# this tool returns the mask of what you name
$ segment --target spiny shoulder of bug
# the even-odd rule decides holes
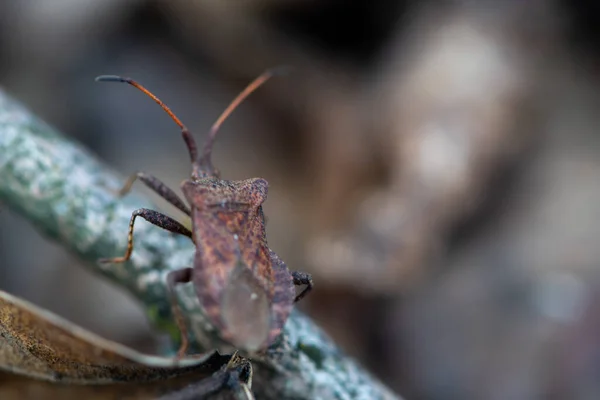
[[[210,167],[203,163],[199,163],[194,169],[198,173],[192,173],[190,179],[184,181],[181,186],[182,190],[188,201],[193,207],[205,210],[210,211],[212,207],[220,207],[218,211],[228,211],[240,210],[245,207],[249,210],[258,210],[266,200],[268,192],[269,186],[268,182],[263,178],[258,177],[240,180],[230,180],[222,179],[218,170],[210,165]]]

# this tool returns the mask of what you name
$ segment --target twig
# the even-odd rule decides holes
[[[128,220],[133,209],[144,207],[152,208],[152,203],[135,193],[120,199],[114,193],[123,183],[123,179],[101,163],[87,150],[63,137],[0,91],[0,200],[36,225],[39,229],[87,262],[92,269],[124,287],[144,304],[150,317],[157,326],[173,330],[174,326],[167,297],[165,275],[168,271],[190,265],[194,249],[190,241],[146,224],[136,225],[134,254],[130,262],[117,265],[102,265],[95,262],[99,258],[121,254],[124,250]],[[256,362],[253,389],[260,399],[394,399],[399,398],[346,355],[307,317],[295,310],[286,325],[281,342],[271,349],[266,358]],[[207,324],[190,285],[185,285],[179,293],[180,302],[190,321],[196,343],[201,350],[217,347],[215,336]]]

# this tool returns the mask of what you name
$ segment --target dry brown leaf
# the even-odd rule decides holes
[[[168,393],[179,390],[192,382],[203,379],[205,375],[192,373],[170,379],[144,383],[117,383],[97,385],[78,385],[53,383],[7,373],[0,372],[0,400],[30,400],[47,399],[78,400],[82,399],[91,400],[132,400],[155,399]]]
[[[125,383],[97,385],[66,385],[47,382],[0,372],[0,399],[5,400],[50,399],[77,400],[83,398],[91,400],[123,399],[157,399],[161,400],[222,399],[229,399],[254,400],[250,387],[252,383],[252,368],[250,362],[245,358],[234,356],[230,361],[209,377],[204,378],[204,374],[188,374],[168,380],[162,380],[143,384],[137,383]],[[228,357],[221,357],[222,361]]]
[[[123,345],[104,339],[30,303],[0,290],[0,369],[35,378],[57,382],[81,384],[102,384],[122,382],[146,382],[170,378],[194,371],[202,375],[194,374],[196,380],[209,375],[218,370],[229,358],[212,352],[200,357],[182,359],[177,366],[173,366],[173,358],[168,358],[141,354]]]

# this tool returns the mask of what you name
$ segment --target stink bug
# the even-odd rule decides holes
[[[167,281],[172,307],[181,335],[181,344],[176,358],[184,357],[188,347],[187,329],[174,295],[174,287],[179,283],[193,282],[196,294],[206,314],[223,339],[239,349],[256,352],[267,348],[281,332],[294,304],[306,295],[313,287],[310,274],[289,271],[286,265],[267,245],[262,204],[267,198],[268,182],[261,178],[232,181],[220,179],[218,171],[212,165],[211,154],[217,132],[226,118],[245,98],[273,75],[274,71],[270,69],[250,83],[231,103],[213,125],[201,154],[199,154],[192,134],[164,103],[141,85],[131,79],[117,76],[98,76],[95,81],[127,82],[157,102],[180,128],[192,162],[191,178],[182,182],[181,189],[189,206],[171,189],[152,175],[141,172],[131,175],[119,194],[125,195],[137,179],[191,218],[192,232],[177,221],[154,210],[138,209],[133,212],[129,224],[127,250],[123,257],[98,260],[103,263],[121,263],[130,259],[133,249],[134,222],[138,216],[153,224],[169,231],[189,237],[196,246],[193,267],[176,270],[168,274]],[[307,285],[297,296],[294,285]]]

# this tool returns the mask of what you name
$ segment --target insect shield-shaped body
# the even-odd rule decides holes
[[[266,198],[268,185],[264,179],[252,179],[241,181],[225,181],[214,178],[186,181],[182,186],[182,191],[192,207],[193,235],[197,248],[194,261],[195,268],[192,277],[196,292],[207,314],[218,327],[222,336],[236,346],[251,350],[256,350],[267,346],[280,332],[291,309],[295,294],[292,276],[283,263],[274,263],[267,245],[262,204]]]
[[[146,173],[140,172],[131,176],[121,191],[122,195],[128,192],[137,178],[191,218],[192,231],[173,219],[156,211],[145,209],[134,210],[130,221],[127,250],[123,257],[99,260],[104,263],[120,263],[129,259],[133,250],[133,234],[135,219],[140,216],[151,223],[169,231],[187,236],[194,242],[196,249],[193,267],[172,271],[167,279],[173,310],[182,335],[178,358],[183,357],[188,347],[187,329],[173,292],[174,285],[192,281],[199,300],[207,316],[220,333],[221,337],[239,349],[255,353],[268,347],[281,332],[294,304],[312,289],[312,280],[310,275],[296,271],[290,272],[285,264],[267,245],[264,217],[262,207],[267,195],[268,184],[264,179],[258,178],[236,181],[222,180],[212,164],[211,155],[215,137],[220,126],[226,118],[241,101],[273,75],[273,71],[267,71],[252,82],[230,105],[213,125],[201,156],[190,132],[162,101],[132,79],[115,76],[101,76],[96,80],[125,82],[139,89],[159,104],[180,127],[192,161],[192,173],[190,179],[183,182],[181,189],[189,206],[172,190],[156,178]],[[295,294],[295,285],[308,285],[299,295]]]

